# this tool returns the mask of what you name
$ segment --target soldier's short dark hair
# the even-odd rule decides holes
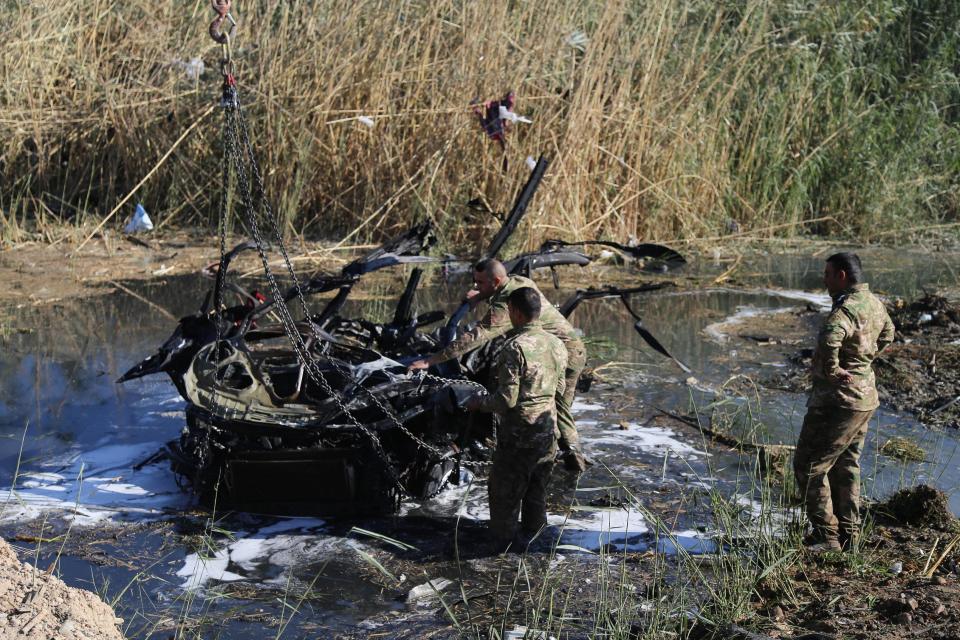
[[[832,264],[835,270],[843,270],[847,275],[847,279],[850,284],[856,284],[860,282],[862,278],[862,266],[860,258],[856,253],[850,252],[840,252],[827,257],[826,262]]]
[[[488,277],[493,278],[500,276],[506,276],[507,274],[505,267],[500,261],[494,258],[488,258],[478,261],[474,266],[474,270],[477,272],[484,272]]]
[[[512,292],[508,297],[508,304],[519,312],[525,317],[531,320],[535,320],[540,317],[541,307],[541,298],[539,292],[531,287],[522,287]]]

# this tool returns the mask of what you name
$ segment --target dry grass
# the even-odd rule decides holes
[[[585,2],[562,0],[505,3],[340,1],[235,2],[237,73],[271,196],[290,233],[366,240],[425,216],[436,220],[447,243],[475,240],[496,221],[462,206],[479,195],[504,211],[526,175],[524,157],[546,152],[555,159],[527,226],[530,245],[546,236],[686,239],[759,229],[765,238],[809,231],[871,237],[892,225],[952,224],[960,207],[956,58],[960,12],[952,2],[877,0],[868,9],[843,3],[681,0]],[[91,227],[102,220],[219,96],[218,49],[205,33],[212,15],[207,2],[3,0],[0,11],[0,241],[35,239],[52,223]],[[141,200],[161,227],[211,225],[217,200],[219,121],[214,113],[176,149],[110,224],[118,224]],[[535,120],[513,131],[508,143],[509,171],[502,172],[499,148],[484,138],[468,107],[471,98],[496,98],[510,88],[518,93],[517,111]],[[207,71],[192,79],[183,66],[200,57]],[[355,120],[361,114],[375,120],[372,129]]]

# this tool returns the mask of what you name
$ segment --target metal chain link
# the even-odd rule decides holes
[[[225,238],[229,160],[232,156],[239,189],[249,217],[248,221],[273,298],[281,302],[277,307],[278,316],[298,358],[305,366],[311,380],[333,399],[341,413],[361,432],[367,437],[401,495],[412,495],[403,484],[381,442],[375,433],[360,422],[329,383],[305,342],[286,304],[270,266],[257,220],[257,209],[244,161],[244,154],[257,189],[257,197],[269,223],[287,271],[291,279],[305,319],[315,337],[319,338],[322,332],[313,320],[284,242],[277,218],[265,196],[263,179],[256,161],[242,109],[234,82],[225,85],[222,103],[225,111],[224,132],[225,157],[224,164],[224,192],[221,199],[221,214],[219,222],[221,261],[218,273],[218,294],[222,293],[223,264],[226,251]],[[403,433],[419,446],[440,459],[445,458],[445,453],[416,435],[406,427],[396,414],[395,410],[362,384],[355,383],[358,389],[371,400],[386,417]],[[424,378],[446,386],[455,383],[473,385],[486,392],[486,387],[473,381],[448,379],[425,373]],[[354,376],[335,358],[324,359],[348,379]],[[220,318],[221,294],[216,299],[217,320],[217,357],[221,339]],[[459,460],[461,465],[477,468],[489,466],[491,462]]]
[[[321,333],[311,317],[299,282],[286,249],[275,215],[266,199],[263,181],[253,150],[232,72],[230,41],[236,23],[230,14],[230,0],[212,0],[212,6],[218,16],[210,26],[210,35],[222,45],[223,55],[221,66],[224,83],[221,105],[225,112],[223,137],[224,148],[223,177],[219,219],[220,261],[217,277],[217,293],[215,297],[216,335],[215,359],[219,360],[222,337],[222,293],[225,276],[227,198],[230,158],[234,161],[238,185],[248,215],[250,228],[274,299],[278,301],[277,314],[298,358],[304,365],[311,380],[320,386],[334,400],[342,414],[361,432],[367,436],[401,495],[410,493],[403,485],[377,435],[359,421],[328,382],[296,326],[270,267],[257,221],[257,211],[240,148],[242,142],[257,189],[257,197],[270,223],[287,270],[291,277],[305,318],[315,337],[319,338]],[[443,453],[418,438],[403,425],[391,407],[389,408],[372,392],[357,381],[357,385],[397,427],[417,443],[442,459]],[[327,358],[328,362],[349,379],[354,377],[334,358]],[[220,28],[225,19],[230,21],[231,31],[224,34]]]
[[[313,320],[288,253],[275,215],[265,197],[261,204],[272,229],[276,244],[281,254],[288,274],[291,278],[305,319],[316,337],[320,338],[320,329]],[[359,390],[366,395],[395,426],[418,445],[434,455],[442,458],[445,453],[417,436],[406,427],[396,414],[392,407],[384,404],[382,400],[363,385],[357,384]],[[242,116],[242,108],[237,97],[237,110],[240,115],[237,119],[251,172],[256,184],[259,194],[264,194],[266,190],[254,155],[245,120]],[[339,399],[328,385],[323,388],[333,396],[338,405],[351,420],[356,421]],[[348,377],[353,377],[335,358],[328,361],[342,374]],[[431,374],[427,374],[433,379],[445,385],[455,382]],[[486,466],[490,463],[462,461],[465,466]],[[268,279],[272,279],[273,275],[265,260],[264,265]],[[468,380],[469,384],[478,386],[486,393],[486,388],[477,383]],[[260,238],[254,237],[259,249],[262,243]],[[369,437],[376,439],[376,435],[371,432]],[[302,341],[298,330],[296,336]],[[382,448],[377,440],[378,447]]]
[[[216,346],[212,352],[216,362],[220,361],[220,345],[222,337],[221,327],[223,315],[223,288],[226,276],[225,272],[226,258],[226,218],[228,214],[228,201],[229,173],[228,119],[225,117],[222,131],[223,149],[222,186],[218,219],[218,229],[220,257],[215,287],[214,306],[214,316],[216,328]],[[219,380],[219,370],[214,375]]]
[[[280,304],[276,305],[277,314],[297,356],[305,366],[309,376],[314,383],[319,385],[335,402],[340,410],[351,423],[370,440],[375,452],[383,461],[389,475],[401,494],[411,494],[404,486],[392,465],[378,437],[368,428],[357,420],[328,382],[306,346],[286,305],[283,301],[283,297],[269,264],[260,232],[254,203],[242,156],[239,149],[240,143],[239,127],[242,122],[242,115],[235,87],[229,87],[232,100],[226,101],[225,111],[229,133],[227,140],[229,147],[228,152],[234,161],[237,180],[247,213],[248,221],[268,282],[271,294]],[[295,282],[298,293],[302,294],[299,288],[299,283]],[[255,161],[251,158],[252,166],[255,167]]]

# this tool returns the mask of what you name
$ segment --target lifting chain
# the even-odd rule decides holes
[[[312,320],[297,277],[286,249],[274,214],[265,198],[262,177],[256,164],[235,86],[231,85],[225,88],[225,161],[234,165],[238,185],[247,213],[248,223],[260,257],[272,296],[277,300],[284,299],[270,266],[257,218],[251,186],[244,161],[244,154],[250,167],[250,173],[255,181],[258,195],[298,297],[306,319],[315,335],[320,335],[320,330]],[[340,393],[334,390],[306,345],[286,304],[279,304],[277,308],[278,315],[299,360],[304,364],[310,379],[324,390],[354,427],[368,438],[375,452],[381,459],[398,490],[403,494],[410,495],[394,468],[376,433],[361,423],[343,401]],[[392,408],[387,406],[379,397],[361,384],[356,387],[372,401],[397,428],[418,445],[440,459],[445,458],[445,453],[418,437],[405,426]],[[348,378],[353,376],[334,357],[326,360]],[[485,466],[490,463],[461,461],[466,466]]]
[[[256,200],[262,208],[293,284],[304,317],[314,335],[319,338],[322,332],[312,319],[303,292],[284,243],[277,219],[265,196],[265,187],[253,150],[236,87],[230,55],[230,40],[236,23],[229,13],[231,0],[210,0],[218,15],[210,27],[211,37],[223,46],[224,55],[221,65],[224,81],[221,105],[225,110],[223,179],[219,228],[221,260],[218,278],[224,278],[223,265],[226,251],[225,240],[229,171],[232,163],[248,222],[273,298],[282,302],[283,297],[275,277],[271,269],[257,219],[257,211],[252,186],[256,188]],[[409,495],[376,433],[360,422],[344,402],[341,396],[330,384],[300,333],[286,303],[280,303],[276,309],[285,331],[298,358],[304,365],[311,380],[323,389],[353,426],[368,438],[375,452],[382,460],[393,482],[401,494]],[[387,405],[375,394],[359,382],[355,386],[402,432],[419,446],[440,459],[446,457],[445,453],[417,436],[404,425],[392,407]],[[483,385],[470,381],[445,379],[426,373],[425,378],[445,384],[466,382],[486,391]],[[354,377],[336,358],[326,358],[327,362],[350,380]],[[217,317],[217,353],[219,355],[221,299],[215,300]],[[466,467],[485,467],[492,463],[460,461]],[[224,20],[229,20],[231,27],[229,34],[221,31]]]
[[[231,94],[225,106],[225,163],[232,160],[240,193],[247,213],[247,221],[263,266],[271,294],[275,300],[282,301],[283,297],[269,263],[257,219],[257,212],[241,149],[245,136],[241,109],[235,86],[225,87],[225,95]],[[344,404],[339,394],[334,391],[309,351],[286,304],[277,304],[276,310],[286,333],[298,358],[304,365],[311,380],[320,387],[332,398],[348,420],[369,439],[376,453],[384,462],[392,481],[401,492],[408,493],[394,469],[376,434],[359,422]],[[251,173],[259,179],[259,172],[253,158],[247,158],[251,165]],[[260,199],[270,218],[271,213],[265,199]],[[295,287],[300,295],[299,283],[295,280]]]

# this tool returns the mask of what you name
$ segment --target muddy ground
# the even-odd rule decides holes
[[[929,427],[960,428],[960,291],[941,291],[928,293],[913,301],[889,300],[887,306],[896,328],[895,341],[877,359],[875,369],[881,402],[900,412],[906,411],[916,415],[920,422]],[[783,362],[790,366],[761,378],[760,383],[767,388],[803,393],[809,389],[809,370],[816,332],[824,315],[814,307],[809,305],[777,313],[744,317],[735,323],[719,327],[720,332],[747,353],[762,353],[767,360]]]
[[[772,588],[762,579],[753,602],[758,614],[752,626],[770,637],[847,638],[870,640],[917,637],[960,638],[960,556],[956,548],[960,528],[948,509],[945,495],[923,485],[912,490],[901,491],[882,504],[872,505],[865,510],[864,536],[859,549],[848,553],[815,553],[799,550],[800,558],[789,570],[793,575],[792,589]]]
[[[738,638],[749,640],[780,638],[880,640],[919,637],[944,639],[960,637],[960,551],[956,546],[960,528],[948,509],[944,494],[924,487],[870,507],[865,516],[865,536],[858,550],[846,553],[810,552],[799,546],[786,550],[785,580],[761,579],[737,624],[717,627],[707,623],[714,604],[698,577],[722,575],[726,561],[710,554],[667,559],[651,550],[642,553],[614,551],[588,562],[532,544],[529,552],[492,556],[467,552],[477,531],[466,531],[461,552],[463,590],[458,590],[455,581],[422,600],[411,601],[410,587],[449,570],[449,561],[438,558],[410,558],[410,584],[399,586],[381,578],[384,587],[409,606],[368,621],[362,632],[337,637],[353,638],[375,637],[381,627],[391,638],[456,638],[468,622],[481,628],[518,629],[517,617],[541,601],[553,608],[552,634],[572,638],[598,637],[624,628],[622,616],[629,620],[627,637],[640,637],[655,628],[664,630],[651,637]],[[668,605],[663,585],[675,584],[687,579],[686,616],[697,610],[692,624],[676,620],[684,614]],[[747,543],[739,550],[747,556],[758,550]],[[513,611],[509,624],[502,624],[506,610]],[[566,622],[558,634],[556,621],[561,615]],[[607,619],[598,619],[598,609],[606,609]],[[527,620],[528,627],[535,630],[536,620]]]
[[[883,354],[877,367],[878,387],[881,391],[881,400],[896,409],[914,412],[925,425],[960,428],[960,291],[941,291],[929,293],[914,301],[893,300],[888,307],[897,329],[897,340]]]
[[[463,522],[456,550],[452,542],[437,551],[397,550],[386,544],[372,554],[391,575],[370,566],[355,578],[380,585],[380,597],[395,600],[396,608],[368,619],[352,632],[306,623],[300,630],[346,640],[365,638],[458,638],[471,629],[535,627],[538,621],[523,617],[538,609],[544,617],[552,616],[551,635],[564,638],[586,638],[627,625],[627,637],[641,637],[654,625],[663,632],[651,637],[732,638],[755,640],[778,638],[882,640],[919,637],[940,639],[960,638],[960,551],[956,548],[958,526],[946,519],[911,527],[893,518],[887,505],[877,505],[868,513],[864,540],[859,550],[851,553],[813,553],[797,547],[786,550],[784,580],[761,579],[735,625],[712,626],[703,621],[710,618],[710,596],[694,572],[708,577],[723,570],[729,559],[707,554],[681,560],[652,552],[623,552],[586,556],[535,542],[527,549],[495,556],[477,549],[484,532],[478,523]],[[143,564],[142,551],[124,545],[124,532],[90,531],[67,542],[65,552],[101,565],[136,567]],[[174,548],[183,536],[202,535],[202,517],[195,518],[196,531],[161,524],[154,533]],[[224,596],[256,599],[270,596],[239,583],[225,586]],[[661,589],[684,579],[686,613]],[[202,615],[181,626],[204,635],[216,624]],[[266,614],[248,621],[278,630],[283,621]],[[173,620],[150,622],[154,632],[162,635],[175,629]],[[298,608],[308,611],[314,598],[308,592],[294,600]],[[606,607],[609,619],[597,620],[597,611]],[[18,543],[30,547],[29,535]],[[564,621],[559,633],[556,625],[561,616]],[[331,584],[316,585],[326,592]],[[703,614],[699,622],[691,611]]]
[[[145,280],[198,272],[220,259],[215,238],[177,233],[152,234],[133,236],[115,233],[97,235],[78,251],[79,243],[62,242],[58,244],[26,243],[0,250],[0,278],[9,285],[0,290],[0,307],[44,304],[60,300],[91,295],[118,288],[118,281]],[[292,242],[289,250],[296,255],[295,262],[297,268],[306,273],[316,270],[334,271],[368,245],[353,245],[335,248],[334,243]],[[259,259],[253,251],[238,258],[235,268],[242,273],[247,271],[260,272]]]
[[[946,520],[906,526],[878,507],[870,521],[861,550],[847,554],[811,554],[796,547],[789,559],[790,587],[762,583],[747,606],[751,612],[738,623],[760,637],[861,638],[867,640],[914,637],[960,638],[960,544],[954,544],[929,578],[923,576],[955,539],[955,526]],[[554,601],[563,603],[569,637],[586,637],[595,626],[594,615],[605,591],[597,575],[612,575],[632,588],[629,606],[653,608],[660,594],[653,592],[651,576],[677,571],[675,559],[665,565],[662,553],[618,553],[600,561],[585,561],[572,552],[558,560],[548,549],[535,546],[525,555],[492,556],[476,552],[484,532],[474,523],[464,523],[460,563],[452,562],[453,545],[430,553],[385,551],[375,557],[398,579],[392,582],[372,566],[364,579],[378,583],[399,605],[348,637],[453,638],[461,635],[452,619],[485,628],[502,620],[504,610],[518,613],[543,591],[536,578],[550,565],[555,569]],[[150,239],[148,247],[118,238],[98,238],[69,260],[69,249],[32,244],[0,253],[0,272],[12,285],[0,292],[0,307],[49,303],[60,299],[108,292],[131,296],[117,280],[148,279],[198,271],[218,258],[207,238],[199,241],[185,236]],[[898,409],[912,411],[927,425],[960,426],[960,342],[960,307],[949,294],[890,304],[897,327],[897,339],[877,367],[883,401]],[[761,380],[766,387],[805,391],[810,343],[823,314],[814,305],[800,306],[771,315],[748,316],[720,329],[746,359],[790,364]],[[98,539],[96,530],[81,536],[75,530],[66,543],[65,553],[98,564],[135,569],[144,565],[142,550],[124,548],[124,532],[111,533],[109,542]],[[163,525],[156,531],[161,549],[179,547],[186,536],[201,536],[204,514],[185,514],[196,530]],[[409,601],[411,589],[438,575],[462,580],[462,591],[454,584],[439,589],[444,597]],[[340,267],[351,254],[332,254],[316,247],[310,266],[330,271]],[[718,629],[700,624],[694,637],[751,637],[733,629]],[[668,521],[680,506],[647,504],[656,515]],[[237,270],[257,270],[256,256],[248,254]],[[697,599],[706,603],[706,592],[694,587]],[[266,619],[255,621],[276,628],[280,622]],[[42,528],[34,532],[37,539],[52,535]],[[329,629],[315,628],[318,637],[329,637]],[[425,521],[423,536],[436,536]],[[28,534],[18,545],[33,545]],[[645,630],[639,625],[632,633],[638,636]],[[696,561],[709,566],[710,558]]]

